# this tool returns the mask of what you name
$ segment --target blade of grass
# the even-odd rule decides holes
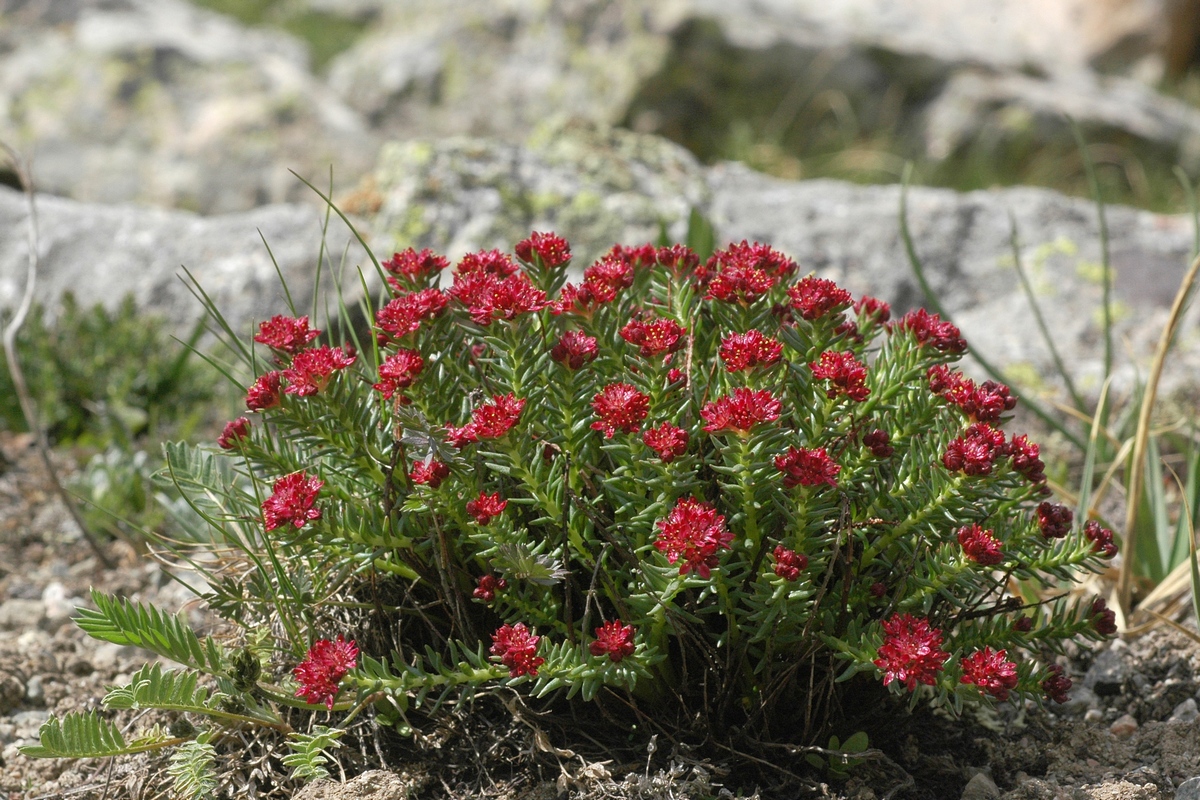
[[[1192,216],[1193,232],[1193,241],[1192,258],[1200,256],[1200,206],[1197,202],[1197,198],[1194,186],[1187,174],[1180,166],[1176,165],[1173,170],[1183,189],[1188,201],[1188,207]]]
[[[1126,499],[1127,507],[1124,530],[1126,539],[1123,545],[1126,556],[1121,565],[1116,591],[1118,600],[1124,613],[1128,616],[1136,558],[1132,556],[1139,551],[1136,547],[1137,531],[1135,524],[1143,487],[1144,466],[1149,435],[1151,416],[1155,403],[1158,387],[1172,341],[1200,269],[1200,255],[1192,261],[1176,295],[1167,324],[1163,328],[1142,399],[1129,471],[1130,483]]]
[[[1091,193],[1096,204],[1100,234],[1103,298],[1104,340],[1104,377],[1110,376],[1112,370],[1113,358],[1112,330],[1113,326],[1111,289],[1112,281],[1110,269],[1109,238],[1105,206],[1097,178],[1094,163],[1091,158],[1087,144],[1077,123],[1073,118],[1068,117],[1083,162]]]
[[[907,213],[907,194],[912,171],[910,163],[905,170],[901,185],[899,219],[901,236],[912,271],[931,309],[946,321],[950,321],[950,316],[941,304],[929,283],[922,263],[916,251],[908,224]],[[1066,428],[1063,423],[1048,412],[1036,401],[1029,398],[1021,398],[1026,407],[1053,430],[1057,431],[1080,450],[1084,450],[1084,444],[1075,433]],[[969,353],[991,378],[1002,383],[1007,382],[1005,376],[974,348],[970,348]]]
[[[1104,412],[1108,404],[1108,396],[1111,385],[1111,376],[1103,383],[1096,413],[1093,417],[1087,445],[1084,449],[1085,455],[1082,474],[1080,480],[1079,500],[1076,509],[1076,518],[1081,526],[1087,519],[1090,511],[1092,488],[1096,464],[1096,457],[1100,436],[1105,427],[1103,423],[1106,416]]]

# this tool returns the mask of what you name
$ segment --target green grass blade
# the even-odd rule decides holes
[[[1113,363],[1113,323],[1111,262],[1109,248],[1109,235],[1105,206],[1095,170],[1095,166],[1080,128],[1074,119],[1069,119],[1070,123],[1084,166],[1091,194],[1096,205],[1100,234],[1103,295],[1104,344],[1104,374],[1106,378],[1111,374]]]

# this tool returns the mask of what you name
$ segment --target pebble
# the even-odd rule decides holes
[[[50,718],[50,711],[44,710],[28,710],[19,712],[10,716],[10,720],[15,727],[15,737],[19,739],[37,739],[40,727]]]
[[[1110,696],[1120,694],[1126,681],[1130,677],[1128,668],[1117,650],[1109,649],[1098,654],[1082,680],[1084,688],[1091,689],[1097,696]]]
[[[1050,706],[1054,711],[1060,714],[1070,716],[1081,716],[1088,710],[1098,708],[1100,704],[1100,700],[1096,693],[1083,685],[1072,689],[1068,698],[1068,703]]]
[[[1200,709],[1195,699],[1189,698],[1174,708],[1168,720],[1170,722],[1188,723],[1200,718]]]
[[[1129,714],[1125,714],[1112,723],[1109,729],[1112,734],[1118,738],[1122,739],[1126,739],[1132,736],[1137,730],[1139,726],[1137,720]]]
[[[41,704],[45,696],[43,682],[43,677],[39,675],[35,675],[28,680],[25,691],[25,699],[29,702],[35,704]]]
[[[1084,715],[1084,722],[1095,724],[1103,721],[1104,717],[1104,712],[1097,708],[1091,708]]]
[[[130,645],[121,645],[114,643],[103,643],[96,649],[91,658],[91,663],[94,669],[102,673],[114,672],[125,662],[139,659],[144,660],[147,654],[138,648]]]
[[[961,800],[997,800],[1000,796],[1000,792],[994,781],[984,771],[973,776],[963,790]]]
[[[16,630],[36,626],[43,617],[44,605],[40,600],[13,598],[0,603],[0,630]]]
[[[1176,788],[1175,796],[1175,800],[1200,800],[1200,776],[1187,779]]]
[[[0,745],[5,745],[10,743],[15,739],[16,727],[13,723],[6,721],[0,721]]]
[[[53,581],[42,591],[42,602],[44,606],[45,620],[49,627],[55,628],[70,619],[78,608],[86,603],[82,598],[75,596],[70,596],[65,586],[60,581]]]

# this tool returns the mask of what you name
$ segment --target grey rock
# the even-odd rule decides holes
[[[42,601],[44,606],[45,620],[44,624],[55,626],[67,620],[74,614],[76,609],[85,603],[84,599],[78,596],[68,596],[65,586],[60,581],[53,581],[44,588],[42,595]]]
[[[31,739],[37,737],[38,729],[50,718],[50,711],[42,709],[35,709],[17,712],[9,717],[15,728],[14,734],[16,739]]]
[[[122,665],[140,659],[145,660],[149,654],[145,651],[131,645],[120,645],[113,643],[103,643],[98,646],[90,659],[92,665],[96,671],[104,674],[113,672]]]
[[[1200,710],[1194,698],[1188,698],[1174,708],[1168,720],[1170,722],[1188,723],[1200,718]]]
[[[1136,719],[1129,714],[1125,714],[1112,723],[1109,728],[1110,732],[1116,737],[1120,739],[1126,739],[1132,736],[1138,730],[1139,725]]]
[[[1083,685],[1094,690],[1099,696],[1110,696],[1120,694],[1126,682],[1130,677],[1130,671],[1119,652],[1111,650],[1104,650],[1098,654],[1083,679]]]
[[[1051,706],[1056,713],[1069,716],[1079,716],[1086,715],[1095,710],[1099,710],[1100,699],[1093,691],[1085,686],[1077,685],[1071,689],[1067,703]]]
[[[44,607],[40,600],[10,599],[0,603],[0,630],[18,630],[37,626],[43,617]]]
[[[36,674],[27,681],[25,692],[25,700],[32,704],[37,705],[42,703],[45,696],[42,676]]]
[[[252,323],[288,311],[277,273],[263,240],[268,243],[298,307],[310,308],[321,236],[320,218],[314,209],[297,205],[272,205],[241,214],[202,217],[188,212],[156,210],[133,206],[101,206],[41,195],[37,203],[41,234],[37,299],[52,306],[63,293],[71,290],[81,302],[101,302],[113,308],[129,293],[141,307],[161,314],[183,336],[203,314],[203,309],[183,281],[185,267],[205,289],[236,331],[248,332]],[[0,308],[11,308],[19,301],[26,277],[28,245],[23,232],[28,213],[25,198],[19,193],[0,186],[0,230],[21,233],[0,237]],[[349,235],[331,228],[328,251],[339,254]],[[357,295],[357,277],[348,271],[344,285],[351,303]]]
[[[12,723],[6,720],[0,720],[0,745],[6,745],[10,743],[15,739],[16,731],[16,726]]]
[[[1175,788],[1175,800],[1200,800],[1200,777],[1193,777],[1184,781]]]
[[[296,793],[295,800],[372,800],[402,800],[410,796],[410,791],[413,787],[413,781],[405,775],[381,770],[373,770],[364,773],[344,783],[328,780],[315,781],[305,786]]]
[[[973,776],[966,785],[961,796],[961,800],[995,800],[1000,797],[1000,792],[997,786],[990,776],[982,771]]]

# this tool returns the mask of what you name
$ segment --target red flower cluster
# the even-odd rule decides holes
[[[986,647],[960,660],[960,665],[962,672],[961,683],[976,685],[983,691],[1002,701],[1007,699],[1011,690],[1015,689],[1018,681],[1016,663],[1006,660],[1006,651],[1002,649],[996,652]]]
[[[595,629],[596,639],[590,644],[589,649],[593,656],[607,655],[614,662],[619,662],[634,653],[635,649],[633,638],[635,632],[632,625],[625,626],[618,620],[603,623]]]
[[[486,603],[494,601],[496,591],[507,588],[507,581],[502,578],[498,579],[489,574],[481,576],[478,580],[478,583],[472,594],[474,598],[482,600]]]
[[[414,248],[408,248],[402,252],[396,253],[389,259],[380,264],[389,274],[387,281],[394,290],[400,293],[449,267],[449,260],[429,249],[424,249],[418,253]]]
[[[281,371],[269,371],[258,377],[248,390],[245,402],[247,407],[251,411],[261,411],[278,406],[281,401]]]
[[[600,304],[613,301],[620,291],[633,285],[633,269],[632,264],[622,258],[605,257],[584,270],[584,281],[582,289],[587,291],[592,302]]]
[[[674,352],[683,346],[686,329],[673,320],[660,318],[648,321],[634,320],[627,323],[619,332],[620,336],[628,342],[640,348],[640,353],[643,358],[649,358]]]
[[[573,370],[578,370],[587,362],[594,360],[597,355],[597,339],[577,330],[569,330],[564,332],[551,351],[551,357],[555,360],[563,363]]]
[[[656,452],[663,463],[671,463],[676,457],[681,456],[686,452],[689,437],[686,431],[667,422],[663,422],[661,425],[647,429],[643,434],[642,439],[645,444]]]
[[[533,232],[527,239],[521,241],[515,246],[514,251],[521,260],[531,265],[540,264],[541,268],[552,269],[566,265],[571,259],[570,247],[567,241],[554,233]]]
[[[517,272],[501,278],[497,273],[483,269],[463,273],[461,264],[449,292],[451,296],[465,306],[472,321],[481,326],[487,326],[497,319],[511,320],[519,315],[539,311],[548,305],[544,292],[536,287],[524,273]]]
[[[1072,686],[1072,680],[1064,675],[1064,669],[1058,665],[1050,665],[1049,674],[1041,683],[1041,688],[1049,700],[1060,704],[1068,702],[1069,698],[1068,693]]]
[[[784,474],[784,487],[791,488],[798,486],[813,486],[825,484],[833,487],[837,486],[836,478],[841,468],[829,457],[824,448],[808,449],[791,446],[785,454],[775,457],[774,462],[777,469]]]
[[[450,474],[450,469],[448,465],[438,460],[420,461],[415,463],[409,475],[414,484],[427,485],[432,489],[436,489]]]
[[[636,271],[654,266],[658,257],[658,251],[652,244],[633,245],[635,246],[615,244],[604,257],[624,262]]]
[[[743,334],[731,333],[722,340],[719,350],[719,354],[725,365],[725,369],[731,373],[749,369],[758,366],[768,367],[778,363],[781,358],[783,345],[774,339],[766,336],[755,328]]]
[[[715,252],[704,267],[696,270],[697,279],[707,287],[706,299],[749,305],[767,293],[780,279],[794,273],[796,266],[792,260],[764,244],[750,244],[744,240],[739,244],[731,244],[726,249]]]
[[[494,655],[500,657],[501,661],[510,671],[510,677],[515,678],[524,675],[536,676],[538,667],[545,663],[545,659],[535,655],[540,638],[527,629],[524,623],[517,623],[516,625],[504,624],[493,634],[493,644],[489,651]]]
[[[865,386],[866,374],[866,367],[849,352],[825,351],[820,356],[818,361],[808,364],[815,378],[830,381],[831,386],[826,393],[829,398],[834,398],[840,393],[855,401],[861,402],[869,396],[870,390]]]
[[[500,439],[518,422],[526,402],[524,398],[518,399],[511,392],[505,395],[494,395],[491,402],[483,404],[472,411],[472,419],[467,425],[457,429],[448,425],[449,437],[454,445],[460,448],[469,442]]]
[[[782,403],[766,390],[755,391],[744,387],[738,387],[733,392],[706,404],[701,410],[700,415],[706,422],[704,430],[711,433],[730,431],[742,437],[748,436],[752,428],[760,424],[778,420],[782,407]]]
[[[319,519],[323,513],[314,506],[317,495],[324,482],[301,471],[284,476],[275,481],[272,495],[262,503],[266,531],[270,531],[282,525],[291,524],[298,529],[304,526],[308,521]]]
[[[356,666],[359,651],[354,641],[346,642],[341,634],[335,641],[324,639],[317,640],[307,652],[305,660],[294,668],[293,674],[299,685],[295,697],[303,697],[306,703],[314,705],[323,704],[331,711],[342,679],[348,671]]]
[[[656,254],[657,263],[669,270],[677,277],[694,273],[699,264],[699,258],[692,249],[683,245],[677,244],[672,246],[659,248]]]
[[[799,579],[800,574],[808,565],[808,559],[806,555],[796,552],[781,545],[774,547],[773,555],[775,559],[774,573],[788,581],[795,581]]]
[[[593,397],[592,408],[599,419],[591,424],[592,429],[604,432],[606,438],[611,438],[618,430],[628,433],[636,432],[648,414],[650,397],[629,384],[619,382],[609,384]]]
[[[791,306],[793,310],[798,311],[805,320],[812,321],[833,313],[842,311],[849,307],[852,301],[851,294],[830,280],[807,276],[788,289],[788,294],[792,301]]]
[[[1091,606],[1090,613],[1094,627],[1101,634],[1106,636],[1115,634],[1117,631],[1115,611],[1108,608],[1105,600],[1101,598],[1096,598]]]
[[[1069,531],[1073,518],[1073,513],[1069,508],[1063,505],[1044,501],[1038,505],[1036,512],[1042,536],[1047,539],[1056,538],[1064,538]]]
[[[873,662],[876,667],[884,671],[883,685],[888,686],[894,679],[902,682],[909,691],[914,691],[917,684],[933,685],[949,654],[941,650],[942,636],[940,629],[931,628],[927,620],[915,618],[908,614],[901,615],[896,613],[889,620],[881,622],[884,633],[884,642],[878,651],[878,658]]]
[[[1093,550],[1106,558],[1112,558],[1117,554],[1118,548],[1114,541],[1114,534],[1110,529],[1104,528],[1097,522],[1089,519],[1084,526],[1084,536],[1093,542]]]
[[[508,255],[497,249],[482,251],[467,254],[461,259],[455,270],[456,277],[474,274],[489,274],[501,279],[506,278],[518,272],[519,268]]]
[[[664,553],[671,564],[681,561],[679,575],[685,575],[694,570],[701,578],[708,579],[711,574],[711,569],[718,566],[718,550],[729,548],[734,535],[726,528],[724,516],[717,513],[713,506],[693,498],[683,498],[678,501],[667,518],[658,522],[659,533],[654,544],[659,551]]]
[[[1035,443],[1029,441],[1027,436],[1023,434],[1013,437],[1007,448],[1012,460],[1013,469],[1024,476],[1027,480],[1034,484],[1043,484],[1046,480],[1044,469],[1044,464],[1039,457],[1039,446]]]
[[[889,457],[894,453],[894,449],[890,444],[890,436],[887,431],[880,429],[875,429],[863,435],[862,440],[863,445],[877,458],[884,459]]]
[[[296,352],[321,334],[321,330],[309,329],[309,317],[294,318],[278,315],[265,322],[260,323],[259,332],[254,338],[255,342],[264,344],[276,350],[291,354]]]
[[[978,386],[970,379],[957,370],[952,370],[943,363],[930,368],[927,375],[931,391],[957,406],[972,420],[978,422],[998,422],[1004,412],[1013,410],[1018,399],[1011,395],[1009,387],[989,380]]]
[[[1000,542],[991,530],[984,529],[976,523],[959,528],[957,535],[958,540],[966,556],[980,565],[989,566],[998,564],[1003,560],[1003,556]]]
[[[249,435],[250,423],[249,419],[245,417],[239,417],[238,419],[228,422],[225,426],[217,441],[219,447],[226,450],[232,450],[237,448],[237,442],[245,438]]]
[[[871,321],[877,323],[882,323],[887,322],[890,318],[890,306],[886,302],[870,296],[862,296],[853,306],[856,315],[867,317]]]
[[[942,459],[944,466],[951,471],[961,471],[971,476],[986,475],[991,473],[995,459],[1008,453],[1003,431],[994,429],[986,423],[975,423],[970,426],[964,434],[951,441]]]
[[[379,390],[385,399],[391,399],[396,390],[409,387],[422,370],[425,363],[418,351],[409,349],[401,349],[396,353],[389,356],[379,365],[380,382],[373,385],[373,389]]]
[[[447,296],[435,287],[416,292],[398,295],[376,313],[376,325],[388,338],[399,339],[417,331],[423,321],[435,318],[445,310],[448,302]]]
[[[966,352],[967,345],[958,328],[950,322],[941,320],[939,315],[931,314],[924,309],[917,309],[910,312],[893,325],[892,330],[909,331],[920,345],[928,345],[939,351],[956,354]]]
[[[294,356],[291,366],[283,371],[282,376],[289,382],[283,392],[300,396],[311,396],[324,389],[327,385],[334,372],[347,368],[356,362],[357,357],[352,348],[344,349],[324,345],[320,347],[303,350]]]
[[[501,498],[499,493],[488,494],[482,491],[479,496],[466,504],[466,511],[479,525],[487,525],[496,516],[502,513],[507,505],[507,500]]]

